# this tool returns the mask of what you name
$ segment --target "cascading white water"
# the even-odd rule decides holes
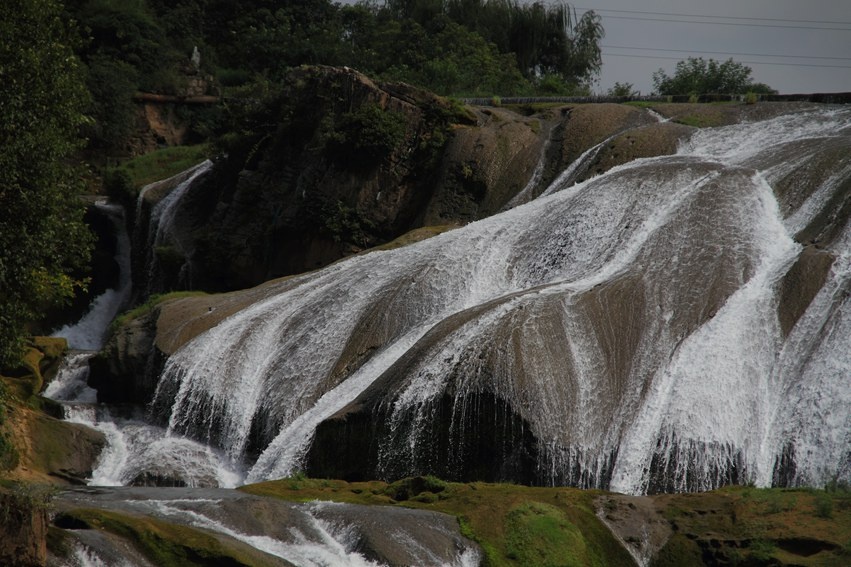
[[[221,453],[206,445],[178,436],[168,436],[163,428],[146,423],[144,413],[131,417],[114,415],[108,407],[97,404],[97,392],[88,386],[89,361],[102,346],[108,326],[129,298],[131,288],[130,243],[125,228],[123,207],[99,202],[96,206],[107,213],[113,221],[117,243],[115,259],[119,268],[119,284],[117,288],[108,290],[94,300],[87,314],[75,324],[66,326],[56,332],[57,336],[66,337],[72,349],[90,349],[69,351],[56,376],[45,389],[44,396],[62,403],[66,420],[89,426],[103,434],[107,442],[89,482],[94,485],[121,486],[153,477],[190,486],[214,486],[232,487],[242,483],[244,474],[238,465],[229,465]]]
[[[107,406],[96,403],[96,391],[87,385],[89,359],[96,353],[88,351],[71,351],[65,358],[56,376],[44,392],[44,396],[62,403],[66,421],[88,426],[102,433],[106,440],[106,446],[99,457],[88,484],[98,486],[120,486],[152,480],[189,486],[210,486],[233,487],[242,483],[244,474],[237,465],[230,464],[221,452],[195,441],[178,436],[168,435],[165,429],[146,423],[144,413],[137,411],[135,416],[117,415]]]
[[[71,325],[67,325],[55,331],[52,335],[66,338],[71,349],[96,350],[102,348],[108,326],[129,299],[131,288],[130,255],[130,241],[126,230],[123,207],[105,202],[97,202],[95,206],[106,214],[112,222],[116,241],[116,254],[115,259],[119,267],[119,280],[117,288],[109,289],[94,299],[86,315],[79,321]]]
[[[231,538],[271,556],[280,558],[294,565],[306,567],[340,566],[361,567],[378,567],[385,564],[367,558],[357,550],[362,536],[362,526],[351,518],[361,518],[366,509],[338,503],[318,501],[286,505],[284,509],[262,508],[280,518],[280,522],[266,523],[255,520],[252,505],[209,497],[223,494],[216,492],[205,498],[203,494],[171,499],[129,498],[121,502],[122,509],[153,516],[171,522],[190,526]],[[389,510],[377,512],[367,523],[374,524],[369,529],[378,531],[399,550],[396,556],[407,564],[429,567],[471,567],[480,563],[480,553],[477,547],[470,545],[428,512]],[[393,519],[400,513],[406,516],[402,524],[394,524]],[[423,536],[428,542],[417,541]],[[248,522],[242,516],[252,517]],[[228,495],[229,500],[239,497]],[[233,507],[239,510],[235,515]]]
[[[141,213],[145,208],[143,204],[151,191],[171,182],[177,183],[168,193],[165,197],[158,201],[152,208],[148,222],[145,226],[147,231],[146,264],[148,272],[144,281],[146,292],[161,291],[157,286],[157,281],[160,276],[160,269],[157,257],[157,248],[167,245],[172,246],[185,258],[191,251],[185,248],[184,244],[177,231],[175,221],[184,196],[195,181],[210,170],[213,164],[209,159],[183,172],[169,179],[151,184],[143,187],[138,196],[136,226],[138,231],[142,230],[143,223]]]
[[[762,122],[699,131],[673,156],[637,160],[565,190],[564,175],[536,201],[404,249],[367,254],[270,286],[266,297],[189,342],[168,360],[153,406],[169,416],[169,431],[221,446],[232,460],[262,452],[248,479],[279,477],[298,468],[316,426],[365,393],[380,379],[393,385],[383,408],[390,434],[377,440],[382,468],[411,474],[423,470],[417,460],[427,442],[421,425],[432,419],[439,396],[454,397],[452,434],[458,434],[472,409],[467,401],[485,391],[508,403],[541,443],[541,481],[606,487],[625,492],[707,489],[729,482],[772,483],[775,465],[789,443],[795,446],[796,482],[814,484],[849,476],[849,383],[848,232],[828,250],[837,258],[826,283],[787,337],[777,321],[779,283],[802,250],[792,237],[812,221],[848,174],[851,157],[838,159],[827,182],[800,206],[781,211],[773,188],[798,167],[777,162],[781,152],[850,138],[851,111],[824,110],[788,115]],[[797,153],[797,165],[819,152]]]

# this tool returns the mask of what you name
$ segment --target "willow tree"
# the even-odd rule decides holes
[[[70,163],[71,156],[80,147],[79,130],[85,119],[83,113],[87,100],[82,67],[70,46],[70,35],[61,15],[60,5],[54,0],[5,0],[0,15],[0,367],[18,364],[28,324],[41,316],[45,309],[71,296],[76,285],[82,285],[68,274],[87,263],[92,237],[82,220],[83,208],[77,197],[81,176]]]
[[[600,42],[605,33],[600,18],[594,11],[587,11],[579,17],[575,8],[566,3],[546,4],[542,2],[524,3],[517,0],[446,0],[444,5],[447,15],[497,45],[501,53],[514,53],[520,70],[528,79],[535,80],[550,75],[554,75],[573,85],[590,83],[599,72],[602,64]]]
[[[653,81],[656,92],[663,95],[737,94],[743,94],[748,92],[771,93],[777,92],[762,83],[754,83],[751,78],[751,68],[735,61],[731,58],[723,62],[712,59],[706,60],[702,58],[690,57],[677,63],[674,74],[670,76],[661,68],[653,74]]]

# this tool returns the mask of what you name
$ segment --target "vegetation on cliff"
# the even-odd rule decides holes
[[[84,206],[77,198],[82,171],[68,160],[79,147],[79,128],[87,122],[83,113],[87,100],[83,70],[72,49],[73,42],[66,25],[60,17],[59,4],[52,0],[9,0],[0,14],[0,168],[0,330],[0,368],[17,365],[23,352],[27,324],[38,319],[50,306],[67,300],[85,282],[74,274],[87,264],[92,236],[83,221]]]
[[[65,4],[66,17],[75,24],[80,39],[77,51],[87,70],[87,84],[92,100],[86,111],[92,118],[85,131],[91,146],[101,152],[122,154],[136,125],[133,98],[137,91],[185,97],[193,78],[201,77],[207,93],[232,98],[281,85],[292,67],[321,64],[352,67],[378,80],[408,83],[444,95],[471,96],[586,93],[601,67],[599,43],[604,33],[599,18],[593,11],[580,16],[567,4],[522,3],[515,0],[488,0],[437,2],[430,0],[395,0],[344,5],[325,0],[280,3],[269,0],[180,0],[172,3],[159,0],[68,0]],[[230,129],[218,107],[182,108],[178,117],[198,141]],[[199,56],[190,61],[197,47]]]

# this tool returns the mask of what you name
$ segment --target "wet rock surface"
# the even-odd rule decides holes
[[[346,562],[347,555],[355,554],[383,565],[455,565],[465,550],[473,553],[477,546],[460,535],[457,519],[440,513],[402,508],[319,502],[300,504],[223,489],[151,488],[130,487],[126,488],[89,488],[63,492],[55,500],[59,527],[72,532],[79,541],[104,556],[121,553],[126,543],[114,533],[104,532],[73,518],[75,509],[99,510],[135,517],[150,517],[166,523],[188,526],[213,534],[226,546],[244,552],[247,543],[261,552],[253,554],[265,565],[298,565],[325,557],[326,561]]]

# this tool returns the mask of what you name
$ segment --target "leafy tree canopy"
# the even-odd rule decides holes
[[[86,120],[82,111],[88,101],[82,67],[71,48],[71,37],[60,15],[60,8],[56,0],[6,0],[0,15],[0,169],[0,366],[15,365],[19,359],[28,322],[35,320],[51,305],[69,298],[80,283],[68,275],[86,263],[92,238],[82,220],[83,206],[78,200],[79,172],[69,165],[68,158],[80,146],[79,129]]]
[[[751,78],[751,68],[735,61],[731,58],[724,62],[720,62],[713,59],[706,60],[702,58],[691,57],[686,60],[678,62],[673,76],[669,76],[662,68],[653,74],[654,89],[660,94],[665,95],[735,94],[743,94],[747,92],[775,92],[766,85],[754,83]]]

